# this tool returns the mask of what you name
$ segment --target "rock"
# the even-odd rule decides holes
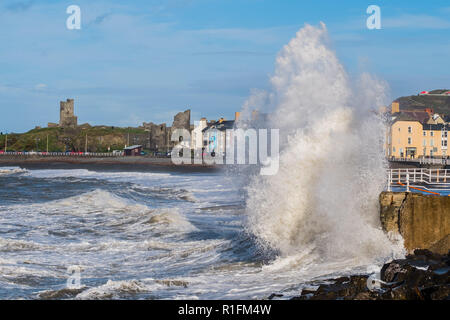
[[[428,249],[440,254],[446,254],[450,249],[450,197],[442,196],[423,195],[418,193],[396,192],[382,192],[379,198],[381,223],[384,230],[396,234],[401,234],[404,240],[404,244],[407,251],[411,253],[416,249]]]
[[[430,246],[430,250],[437,253],[444,254],[449,251],[450,245],[450,234],[448,235],[439,241]]]
[[[377,300],[377,299],[376,295],[375,295],[370,292],[359,292],[354,298],[354,300]]]
[[[399,275],[406,273],[407,271],[401,263],[395,262],[393,262],[389,264],[385,264],[382,268],[380,273],[381,279],[382,280],[386,282],[396,282],[401,281],[398,279]]]
[[[51,290],[42,292],[38,294],[39,298],[44,300],[63,299],[73,299],[76,295],[80,293],[86,289],[86,287],[81,288],[77,289],[72,289],[66,288],[59,290]]]
[[[319,286],[318,290],[303,290],[300,296],[293,298],[300,300],[435,300],[450,299],[450,270],[449,255],[442,255],[436,254],[428,250],[415,250],[416,255],[410,255],[403,259],[395,260],[384,265],[381,270],[380,274],[382,282],[380,290],[375,291],[371,291],[367,286],[368,275],[359,275],[347,277],[343,277],[327,281]]]
[[[439,286],[437,285],[425,288],[421,290],[421,292],[425,300],[440,300],[449,299],[450,295],[450,285],[446,284],[448,285]]]

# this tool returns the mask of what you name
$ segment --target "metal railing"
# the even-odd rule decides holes
[[[450,165],[450,159],[440,158],[419,158],[419,163],[422,164],[427,164],[444,165]]]
[[[390,161],[403,162],[412,162],[422,164],[446,165],[450,165],[450,159],[444,158],[426,158],[422,157],[418,158],[398,158],[390,157],[389,159]]]
[[[10,156],[33,157],[37,156],[42,157],[122,157],[124,156],[123,152],[107,153],[95,153],[87,152],[89,153],[79,152],[66,152],[68,153],[62,152],[11,152],[0,152],[0,156]]]
[[[401,186],[406,187],[406,191],[410,193],[411,189],[428,193],[440,194],[440,192],[450,192],[450,169],[435,169],[415,168],[411,169],[388,169],[388,191],[391,191],[393,186]]]

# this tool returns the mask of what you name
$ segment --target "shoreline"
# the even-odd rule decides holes
[[[109,157],[102,158],[86,157],[45,157],[33,156],[25,157],[11,156],[13,157],[2,156],[0,159],[0,166],[17,166],[24,169],[94,169],[106,171],[114,170],[137,171],[169,171],[192,172],[219,172],[225,167],[218,165],[194,164],[187,164],[177,165],[172,162],[170,158],[136,157],[117,157],[113,158]]]

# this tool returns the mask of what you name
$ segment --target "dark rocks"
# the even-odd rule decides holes
[[[409,255],[405,259],[395,260],[383,266],[380,273],[380,279],[376,279],[367,275],[358,275],[330,280],[331,284],[321,284],[317,290],[303,290],[300,296],[293,298],[297,300],[450,300],[450,261],[449,254],[445,255],[439,255],[426,250],[415,250],[414,255]],[[372,286],[379,283],[378,287]]]
[[[274,293],[270,295],[267,299],[269,300],[273,300],[275,298],[283,297],[283,295],[281,294],[276,294]]]

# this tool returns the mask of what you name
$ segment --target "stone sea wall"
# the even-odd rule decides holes
[[[398,233],[403,237],[405,247],[410,254],[416,249],[428,249],[435,253],[444,254],[448,253],[450,249],[450,196],[444,196],[425,195],[417,193],[397,192],[382,192],[379,197],[380,205],[380,216],[382,225],[385,231],[389,232]]]

